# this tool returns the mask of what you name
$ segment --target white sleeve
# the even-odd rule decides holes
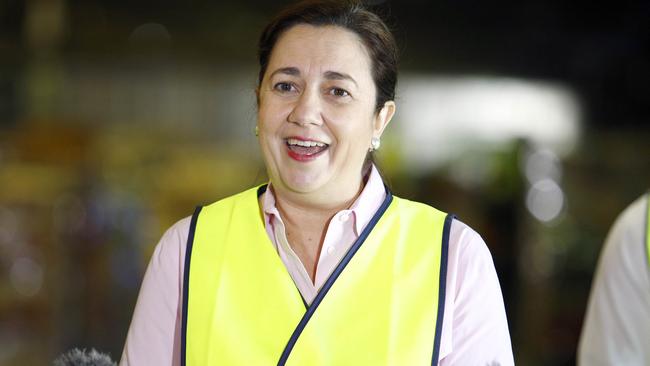
[[[447,290],[441,345],[441,354],[440,366],[464,365],[498,366],[507,366],[514,365],[513,354],[505,310],[499,282],[490,252],[482,238],[473,230],[460,221],[454,220],[451,227],[448,257]]]
[[[165,233],[156,247],[148,266],[141,287],[119,366],[159,365],[164,366],[175,366],[180,364],[180,328],[181,322],[180,313],[185,249],[190,223],[190,218],[185,218],[174,225]]]
[[[599,260],[592,288],[578,351],[578,365],[650,365],[650,272],[648,267],[645,244],[647,198],[644,196],[633,203],[620,215],[609,233]]]

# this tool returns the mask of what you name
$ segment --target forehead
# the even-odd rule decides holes
[[[336,71],[352,74],[359,78],[366,77],[371,78],[370,71],[371,64],[367,50],[359,36],[353,32],[339,26],[314,26],[303,24],[299,24],[288,29],[280,36],[273,49],[269,63],[269,71],[282,67],[296,67],[304,72],[315,72]]]

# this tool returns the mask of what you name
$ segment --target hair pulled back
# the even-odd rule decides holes
[[[375,112],[379,112],[386,102],[394,100],[397,77],[398,52],[394,37],[384,22],[374,13],[368,10],[358,1],[307,0],[288,7],[279,13],[266,27],[260,37],[258,47],[258,56],[260,67],[258,85],[262,83],[274,47],[277,41],[283,33],[295,25],[304,24],[315,26],[338,26],[355,33],[362,41],[369,55],[372,68],[371,72],[376,89]]]

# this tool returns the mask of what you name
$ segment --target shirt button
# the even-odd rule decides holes
[[[335,249],[333,246],[329,246],[326,250],[327,254],[330,255],[334,253]]]
[[[349,212],[342,212],[344,213],[340,214],[339,219],[342,222],[348,221],[350,214]]]

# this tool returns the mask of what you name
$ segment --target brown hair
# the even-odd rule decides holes
[[[377,91],[376,96],[375,113],[379,112],[386,102],[394,100],[397,74],[398,51],[394,37],[384,22],[374,13],[368,10],[358,1],[310,0],[300,2],[284,9],[267,25],[260,37],[258,47],[258,56],[260,65],[259,80],[259,85],[261,85],[273,49],[278,39],[286,31],[297,24],[306,24],[314,26],[338,26],[353,32],[359,36],[364,44],[369,54],[372,67],[371,73]]]

